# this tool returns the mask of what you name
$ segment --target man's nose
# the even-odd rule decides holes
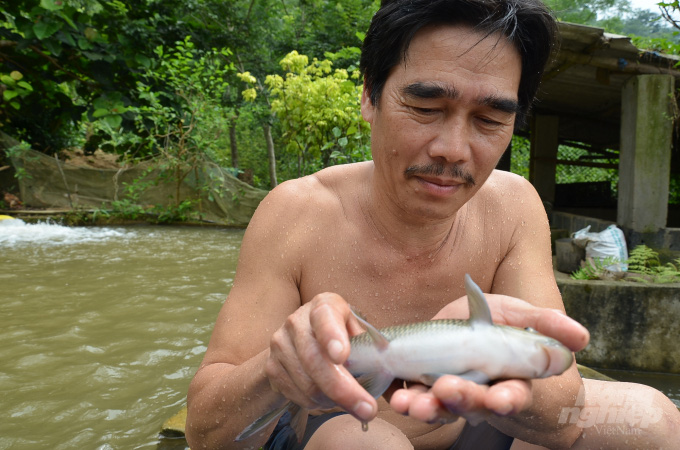
[[[472,156],[472,152],[470,138],[470,131],[466,120],[461,117],[453,117],[443,123],[439,129],[437,134],[431,142],[428,150],[428,154],[432,159],[451,164],[456,164],[461,165],[469,162]]]

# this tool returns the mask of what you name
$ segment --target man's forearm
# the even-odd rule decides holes
[[[533,381],[533,398],[532,405],[526,410],[516,414],[503,417],[495,416],[489,419],[490,423],[501,431],[525,441],[550,448],[570,448],[580,435],[582,430],[574,424],[568,423],[560,423],[559,419],[562,408],[574,406],[579,391],[582,387],[582,381],[575,365],[561,376]]]
[[[272,391],[264,369],[269,352],[267,349],[239,366],[215,363],[202,367],[194,378],[189,389],[188,400],[188,412],[186,424],[186,438],[192,448],[235,448],[234,438],[257,418],[286,401],[284,397]],[[237,447],[252,446],[258,449],[266,440],[266,432],[261,436],[254,436],[252,442],[243,442]]]

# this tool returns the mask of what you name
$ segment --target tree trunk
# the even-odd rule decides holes
[[[236,123],[235,119],[230,121],[229,132],[230,139],[231,157],[232,167],[238,168],[238,153],[236,137]]]
[[[274,145],[271,133],[271,126],[268,122],[264,122],[263,125],[264,134],[267,146],[267,150],[269,165],[270,185],[272,189],[276,187],[278,183],[277,181],[275,152]]]

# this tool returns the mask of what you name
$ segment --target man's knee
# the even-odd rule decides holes
[[[313,435],[304,450],[322,449],[327,450],[343,450],[355,448],[374,449],[392,449],[397,450],[414,448],[405,435],[396,427],[381,419],[375,419],[368,424],[368,431],[363,431],[361,423],[350,415],[342,415],[333,418],[324,423]]]

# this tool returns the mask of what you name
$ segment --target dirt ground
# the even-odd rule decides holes
[[[93,155],[85,155],[81,149],[65,149],[58,153],[60,158],[70,164],[80,167],[85,167],[101,169],[118,169],[123,166],[118,162],[119,156],[114,154],[106,153],[99,149],[95,151]]]

